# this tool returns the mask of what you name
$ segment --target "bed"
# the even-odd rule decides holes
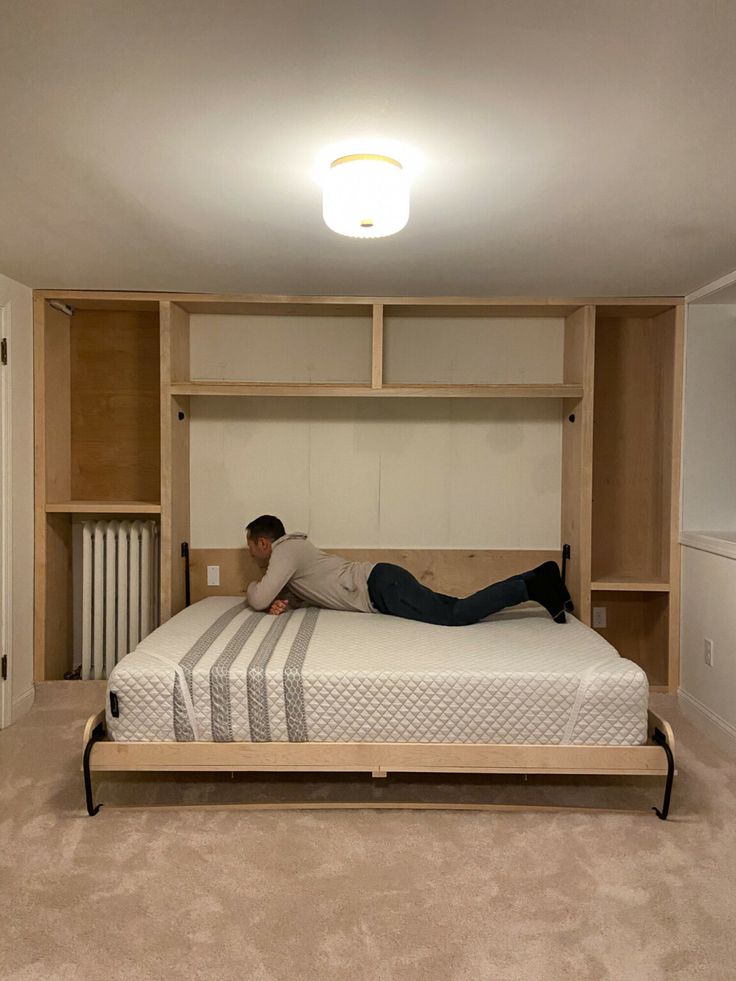
[[[363,770],[382,778],[395,771],[624,774],[665,776],[665,801],[657,816],[666,818],[674,770],[671,727],[648,711],[648,682],[643,670],[617,653],[602,637],[570,615],[567,625],[556,625],[539,606],[515,607],[470,627],[447,628],[384,616],[304,608],[275,617],[253,611],[238,597],[216,596],[194,603],[156,630],[116,665],[109,679],[105,710],[90,718],[85,733],[84,765],[89,813],[96,813],[91,791],[91,770]]]

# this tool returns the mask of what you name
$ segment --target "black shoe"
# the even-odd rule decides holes
[[[565,610],[572,606],[571,598],[561,578],[559,568],[555,562],[549,561],[535,568],[526,582],[528,594],[530,599],[539,603],[545,608],[556,623],[565,624],[566,620]]]

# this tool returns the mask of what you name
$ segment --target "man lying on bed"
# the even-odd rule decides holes
[[[406,570],[395,564],[355,562],[324,553],[311,544],[304,533],[287,534],[281,521],[272,515],[262,515],[246,526],[246,543],[252,557],[266,570],[261,580],[248,585],[247,598],[251,608],[278,615],[303,601],[315,606],[343,611],[374,612],[440,625],[457,626],[472,624],[507,607],[531,600],[543,605],[557,623],[566,623],[565,609],[572,610],[572,604],[555,562],[549,562],[500,582],[494,583],[467,597],[460,598],[437,593],[422,584]]]

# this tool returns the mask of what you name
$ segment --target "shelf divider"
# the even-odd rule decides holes
[[[384,327],[384,304],[374,304],[373,309],[372,332],[372,378],[371,385],[374,390],[380,390],[383,386],[383,372],[384,368],[383,361]]]
[[[591,591],[598,591],[654,592],[665,593],[670,592],[670,584],[664,580],[656,579],[647,579],[613,575],[609,577],[601,577],[591,582]]]
[[[162,504],[154,502],[128,501],[77,501],[71,501],[48,503],[45,506],[46,513],[62,513],[71,514],[78,513],[101,514],[160,514]]]

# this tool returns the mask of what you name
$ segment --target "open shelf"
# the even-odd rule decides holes
[[[87,514],[161,514],[161,504],[153,502],[131,501],[65,501],[45,504],[46,513]]]
[[[614,589],[607,592],[603,591],[596,593],[593,602],[595,607],[603,607],[606,611],[607,627],[595,628],[621,655],[637,664],[646,672],[650,685],[661,687],[672,683],[669,674],[669,630],[668,626],[669,596],[665,594],[645,591],[618,591]]]
[[[663,580],[655,579],[642,579],[631,576],[612,575],[608,576],[600,576],[595,580],[591,582],[591,591],[620,591],[643,592],[670,592],[670,584]]]
[[[439,384],[429,385],[386,385],[376,388],[365,385],[303,384],[281,383],[267,384],[221,381],[176,382],[170,386],[170,393],[177,396],[204,395],[287,397],[403,397],[491,398],[582,398],[583,386],[575,384],[534,384],[460,385]]]

